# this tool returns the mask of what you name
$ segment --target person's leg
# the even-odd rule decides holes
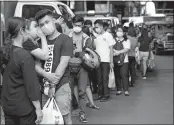
[[[110,68],[110,64],[108,63],[104,63],[102,67],[103,71],[103,81],[104,91],[104,95],[105,97],[109,97],[110,95],[110,89],[108,87],[109,78]]]
[[[103,92],[102,78],[102,64],[101,62],[100,67],[97,68],[97,77],[98,91],[98,96],[99,98],[97,99],[101,99],[103,97],[103,93],[102,90]]]
[[[144,52],[143,63],[143,79],[146,79],[146,75],[147,67],[147,61],[149,56],[149,52]]]
[[[97,93],[97,88],[98,90],[97,83],[97,76],[96,69],[93,69],[91,75],[92,73],[92,82],[93,92],[94,94]]]
[[[136,63],[135,57],[129,57],[129,69],[131,77],[131,85],[133,86],[135,83],[136,71],[135,67]]]
[[[11,115],[8,115],[8,114],[4,112],[5,120],[5,125],[20,125],[20,121],[19,117]]]
[[[63,117],[65,124],[66,125],[72,125],[71,114],[71,112],[69,113],[68,114],[63,116]]]
[[[35,122],[37,118],[35,110],[32,110],[30,113],[24,116],[21,116],[20,119],[20,125],[36,125],[36,123]]]
[[[122,67],[115,65],[114,66],[114,70],[115,80],[117,91],[118,92],[117,95],[121,94],[122,88],[121,82],[120,69]]]
[[[89,86],[88,86],[86,90],[86,93],[89,100],[90,104],[87,105],[88,107],[96,109],[99,109],[99,107],[94,104],[94,102],[92,92]]]
[[[56,91],[55,97],[57,104],[64,119],[65,124],[69,124],[72,123],[71,116],[71,102],[72,98],[71,93],[71,89],[69,83],[67,83],[63,85]]]
[[[143,72],[143,59],[144,55],[143,54],[145,53],[140,51],[140,65],[139,70],[142,76]]]
[[[129,76],[128,67],[128,63],[124,63],[124,64],[121,68],[121,75],[123,87],[124,92],[125,90],[125,95],[128,95],[129,93],[128,92],[128,88]],[[128,94],[126,94],[126,93],[127,93]]]
[[[85,103],[86,93],[86,89],[89,84],[89,79],[87,71],[83,68],[81,68],[81,69],[78,76],[78,80],[79,94],[79,101],[80,109],[79,114],[81,122],[86,123],[87,121],[86,114],[84,110],[84,105],[85,107],[84,103],[85,105],[84,101]]]

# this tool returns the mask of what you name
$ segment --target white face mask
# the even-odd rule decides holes
[[[47,23],[49,24],[45,24],[45,26],[41,28],[43,32],[46,36],[49,35],[51,35],[54,31],[55,29],[52,23]]]
[[[82,28],[80,27],[74,27],[73,30],[75,33],[80,33],[82,30]]]
[[[118,32],[116,33],[117,37],[123,37],[123,32]]]

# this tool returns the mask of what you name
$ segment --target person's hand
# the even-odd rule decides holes
[[[40,38],[45,38],[45,35],[39,27],[37,31],[37,36]]]
[[[39,108],[40,109],[36,109],[36,112],[35,110],[37,118],[35,122],[36,124],[40,124],[42,122],[43,118],[43,114],[41,109]]]
[[[65,20],[61,17],[59,17],[56,21],[55,19],[55,23],[57,23],[61,25],[64,21]]]
[[[116,50],[113,50],[114,56],[116,56],[120,55],[120,52]]]
[[[53,88],[50,88],[48,94],[49,98],[51,98],[55,96],[55,87],[51,87]]]
[[[112,69],[114,66],[113,62],[110,63],[110,68]]]
[[[47,72],[46,77],[51,83],[56,84],[57,84],[59,79],[58,78],[55,73],[48,73]]]

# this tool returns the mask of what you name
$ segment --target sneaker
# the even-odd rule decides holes
[[[87,120],[86,114],[82,112],[79,113],[80,122],[85,123],[89,122]]]
[[[122,93],[122,91],[117,91],[116,95],[121,95]]]
[[[126,95],[124,96],[129,96],[129,92],[127,91],[126,90],[124,94]]]
[[[147,79],[146,76],[143,76],[142,79],[145,79],[143,80]]]

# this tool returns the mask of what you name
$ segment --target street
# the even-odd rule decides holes
[[[173,58],[172,54],[168,53],[171,55],[167,55],[155,56],[156,67],[155,71],[151,72],[148,72],[147,76],[147,80],[143,80],[139,78],[139,74],[137,74],[137,78],[136,85],[134,88],[130,88],[130,96],[126,97],[124,95],[118,96],[115,95],[116,92],[114,91],[111,92],[111,100],[107,102],[102,103],[98,101],[95,101],[96,104],[100,106],[100,110],[85,109],[88,117],[88,124],[172,124],[173,122]],[[73,124],[83,124],[79,122],[79,118],[77,116],[73,116]],[[1,115],[1,124],[5,123],[4,122]]]
[[[88,124],[172,124],[173,122],[173,57],[171,53],[169,53],[165,55],[155,56],[156,67],[155,71],[151,72],[148,72],[147,76],[147,80],[143,80],[139,78],[139,74],[137,74],[137,78],[136,85],[134,88],[130,88],[130,96],[126,97],[122,94],[121,96],[116,96],[115,91],[112,91],[111,98],[111,100],[107,102],[102,103],[98,101],[94,102],[100,106],[100,110],[85,109],[88,117]],[[83,124],[79,122],[79,118],[77,116],[73,116],[73,124]]]

